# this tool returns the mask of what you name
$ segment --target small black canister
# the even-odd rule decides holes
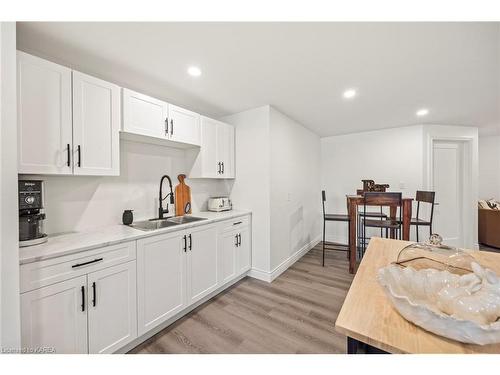
[[[124,225],[129,225],[133,223],[133,215],[132,211],[134,210],[125,210],[123,213],[122,217],[122,221]]]

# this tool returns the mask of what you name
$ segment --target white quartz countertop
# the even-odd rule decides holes
[[[108,226],[98,229],[81,232],[74,232],[55,235],[49,235],[47,242],[42,244],[33,246],[20,248],[20,264],[25,264],[80,252],[120,243],[171,232],[180,231],[190,228],[230,219],[251,214],[251,211],[239,210],[232,210],[224,212],[202,212],[194,213],[192,216],[202,217],[208,220],[205,220],[178,225],[150,231],[144,231],[124,225],[114,225]]]

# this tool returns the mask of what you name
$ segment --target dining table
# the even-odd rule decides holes
[[[349,226],[349,240],[348,244],[349,248],[349,273],[354,274],[359,264],[356,256],[357,252],[357,227],[356,223],[358,219],[358,207],[364,205],[363,191],[358,189],[355,195],[347,195],[347,206],[350,225]],[[403,197],[402,200],[400,209],[402,210],[401,214],[402,218],[402,239],[409,241],[410,239],[410,227],[412,212],[412,206],[413,198]],[[398,206],[392,205],[389,210],[389,216],[391,220],[396,220]],[[382,206],[386,206],[385,202],[381,201],[379,205]],[[394,237],[394,230],[391,230],[391,237]]]

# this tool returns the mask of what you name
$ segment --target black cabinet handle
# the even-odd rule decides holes
[[[91,261],[88,261],[83,263],[79,263],[72,266],[72,268],[75,268],[87,265],[94,263],[99,262],[103,260],[103,258],[98,258]]]
[[[222,173],[221,172],[221,163],[219,162],[217,163],[218,167],[218,174]]]
[[[169,131],[168,128],[169,130],[168,125],[168,117],[166,117],[165,122],[165,136],[168,136]]]
[[[82,312],[85,311],[85,287],[83,286],[81,286],[81,293],[82,299],[81,310]]]
[[[238,234],[236,234],[235,237],[236,241],[235,246],[238,247]]]
[[[93,298],[92,303],[95,308],[97,300],[96,293],[96,284],[94,281],[92,285],[93,293]]]
[[[238,234],[238,240],[239,238],[238,246],[241,246],[241,234]]]
[[[242,221],[239,221],[232,224],[234,225],[232,226],[242,224]]]
[[[81,145],[78,145],[77,149],[78,157],[78,162],[77,166],[80,167],[81,167]]]
[[[189,234],[189,249],[191,252],[192,248],[192,236],[193,235]]]
[[[71,161],[70,158],[71,149],[70,151],[70,145],[68,142],[67,147],[67,166],[69,167],[71,166],[70,161]]]
[[[172,118],[170,121],[171,128],[170,132],[171,130],[171,136],[173,136],[173,132],[174,126],[173,128],[174,123]]]
[[[187,250],[187,236],[185,235],[183,236],[184,244],[183,251],[186,252]]]
[[[221,165],[222,165],[222,169],[221,173],[224,174],[224,162],[222,162]]]

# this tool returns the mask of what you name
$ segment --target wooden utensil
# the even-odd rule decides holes
[[[191,196],[190,187],[185,184],[186,175],[181,173],[178,177],[179,183],[175,189],[175,212],[176,216],[182,216],[186,214],[191,214]]]

